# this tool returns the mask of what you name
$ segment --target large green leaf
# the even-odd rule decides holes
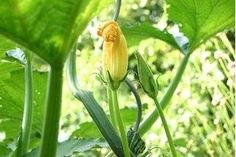
[[[3,72],[8,74],[4,77],[0,77],[0,132],[4,132],[6,136],[5,140],[1,142],[0,146],[8,148],[7,147],[8,144],[14,141],[19,134],[22,118],[23,113],[24,95],[24,69],[19,64],[8,62],[4,63],[0,63],[0,67],[4,67],[7,69],[0,68],[0,72],[2,75],[2,71]],[[46,91],[47,75],[46,73],[34,72],[33,75],[34,86],[34,90],[33,119],[32,134],[39,133],[41,132],[42,122],[43,117],[42,112],[44,104],[44,99]],[[8,67],[15,67],[13,68],[6,68]]]
[[[31,1],[27,0],[5,0],[1,1],[0,10],[0,33],[14,41],[22,45],[30,50],[34,52],[41,57],[51,64],[60,66],[60,64],[63,64],[67,54],[70,50],[77,39],[78,35],[81,33],[93,16],[97,14],[99,10],[108,5],[110,1],[104,0],[70,0],[62,1],[40,0],[35,0]]]
[[[204,43],[207,39],[219,32],[224,30],[224,29],[232,27],[234,24],[234,16],[235,4],[234,0],[167,0],[167,3],[169,6],[167,10],[168,18],[178,23],[182,32],[187,36],[190,42],[190,50],[192,51],[197,48],[200,44]]]
[[[234,8],[235,10],[234,0],[182,0],[178,1],[174,0],[167,0],[168,7],[167,11],[170,20],[177,22],[181,28],[180,30],[188,37],[190,43],[185,41],[184,37],[178,35],[178,36],[173,35],[164,30],[160,30],[156,28],[150,24],[145,23],[141,24],[128,25],[124,25],[121,27],[123,32],[127,38],[128,46],[132,46],[138,44],[142,40],[150,38],[154,38],[159,39],[184,52],[189,48],[193,51],[195,49],[201,44],[205,42],[209,38],[219,32],[234,25]]]

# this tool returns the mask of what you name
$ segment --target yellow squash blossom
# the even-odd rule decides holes
[[[109,21],[101,27],[98,31],[98,35],[103,37],[104,41],[103,46],[103,71],[106,79],[111,83],[112,87],[112,88],[116,89],[119,87],[120,81],[122,81],[126,75],[127,71],[128,62],[128,58],[127,45],[126,40],[117,22],[113,21]]]

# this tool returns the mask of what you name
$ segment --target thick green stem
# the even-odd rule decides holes
[[[107,95],[108,99],[109,109],[111,120],[112,124],[115,129],[117,129],[118,123],[117,125],[117,120],[115,116],[114,106],[113,103],[112,96],[112,92],[109,88],[108,86],[107,88]]]
[[[122,142],[123,149],[124,151],[125,157],[130,157],[130,152],[129,148],[128,141],[125,130],[123,122],[121,116],[119,108],[117,94],[117,90],[113,90],[112,93],[113,104],[116,118],[117,119],[118,127],[119,129]]]
[[[40,157],[55,157],[56,155],[57,142],[58,136],[59,124],[61,105],[62,92],[63,74],[63,68],[61,67],[52,67],[50,72],[49,75],[49,79],[47,93],[46,109],[46,113],[44,121],[43,135],[41,148]]]
[[[161,99],[160,104],[163,109],[165,108],[171,99],[179,83],[184,72],[189,59],[191,53],[189,52],[187,53],[186,53],[180,65],[174,78],[170,84],[167,91],[166,92],[163,98]],[[157,119],[159,116],[158,111],[155,109],[141,124],[139,128],[139,132],[141,136],[142,135],[148,131]]]
[[[155,98],[153,99],[155,103],[159,114],[164,128],[168,141],[171,151],[173,157],[177,157],[177,154],[175,148],[174,143],[172,139],[172,137],[170,133],[168,125],[163,112],[162,113],[162,109],[157,99]]]
[[[23,156],[27,151],[30,139],[30,135],[32,123],[33,102],[33,96],[32,77],[32,72],[31,55],[29,54],[27,54],[26,59],[27,57],[27,62],[25,66],[25,93],[24,108],[22,126],[22,133],[20,138],[18,147],[17,156]]]

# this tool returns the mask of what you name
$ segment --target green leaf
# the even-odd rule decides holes
[[[14,68],[10,69],[11,68],[0,70],[1,74],[4,70],[9,74],[8,77],[0,77],[0,132],[5,132],[6,136],[5,140],[2,142],[5,146],[14,141],[19,134],[22,118],[23,113],[24,95],[24,71],[23,67],[19,66],[19,64],[13,63],[8,62],[4,63],[0,62],[0,67],[15,66]],[[39,133],[41,132],[42,122],[43,117],[42,112],[44,105],[44,99],[46,91],[45,86],[47,82],[47,73],[33,72],[34,90],[33,123],[32,130],[32,134]]]
[[[78,129],[72,133],[72,136],[75,137],[93,138],[98,138],[102,137],[102,136],[95,123],[93,122],[86,122],[82,123],[79,125],[79,129]]]
[[[108,5],[111,1],[103,0],[87,0],[79,1],[73,0],[59,1],[43,0],[45,1],[37,0],[31,1],[25,0],[15,1],[9,0],[5,0],[1,2],[0,9],[0,34],[2,34],[8,38],[27,48],[32,51],[52,65],[59,66],[64,63],[68,53],[76,41],[79,35],[84,29],[88,23],[100,10]]]
[[[7,156],[11,151],[10,149],[5,146],[2,146],[0,143],[0,156],[3,157]]]
[[[125,107],[121,109],[120,110],[123,121],[127,127],[128,126],[133,125],[135,122],[137,114],[137,108],[136,106],[134,107]]]
[[[171,45],[176,48],[180,49],[180,48],[177,43],[175,39],[171,34],[166,31],[158,30],[160,29],[156,28],[149,24],[145,23],[142,24],[126,25],[121,26],[121,28],[123,32],[126,37],[128,45],[129,46],[137,45],[142,40],[150,38],[154,38],[159,39]]]
[[[185,148],[187,144],[186,139],[184,138],[177,138],[179,139],[175,139],[174,142],[175,146],[185,147],[183,148]]]
[[[178,23],[182,32],[187,36],[190,42],[190,51],[194,50],[212,36],[219,32],[223,30],[234,26],[234,17],[235,19],[234,13],[235,7],[234,0],[177,0],[167,0],[168,7],[167,11],[168,15],[168,18]]]
[[[101,148],[108,147],[108,146],[105,140],[101,139],[96,139],[92,138],[86,139],[83,138],[79,139],[71,139],[58,144],[57,155],[57,157],[59,157],[72,156],[74,152],[75,153],[79,153],[87,151],[93,148]],[[24,157],[38,157],[39,155],[39,148],[37,148],[32,151],[32,152],[26,154]]]

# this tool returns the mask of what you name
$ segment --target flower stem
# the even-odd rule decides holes
[[[47,93],[46,109],[46,113],[44,121],[43,135],[41,148],[40,153],[40,157],[55,157],[56,155],[57,142],[58,136],[59,124],[61,105],[62,92],[63,74],[63,68],[61,67],[51,67],[51,69],[49,75],[49,79]]]
[[[32,69],[31,58],[31,54],[26,54],[27,62],[25,66],[25,94],[24,105],[24,109],[22,125],[22,133],[19,141],[17,153],[17,156],[23,156],[27,151],[30,139],[30,135],[32,123],[33,102],[33,95],[32,76]]]
[[[165,118],[164,114],[160,105],[157,99],[155,98],[153,99],[155,103],[159,114],[163,125],[164,127],[164,128],[168,141],[171,151],[173,157],[177,157],[177,154],[175,148],[174,143],[171,136],[167,123],[167,122]]]
[[[184,72],[190,56],[191,52],[187,52],[189,53],[186,53],[180,64],[180,65],[174,78],[170,84],[168,88],[168,89],[163,97],[160,102],[160,106],[164,109],[167,105],[171,99],[181,79]],[[157,119],[159,116],[158,111],[156,110],[154,110],[141,124],[139,128],[139,132],[141,136],[142,135],[148,131]]]
[[[108,99],[109,109],[111,120],[113,126],[117,131],[117,125],[118,127],[117,120],[115,114],[113,102],[112,97],[112,93],[111,88],[110,90],[108,86],[107,89],[107,95]]]
[[[125,157],[130,157],[130,153],[129,148],[128,141],[125,130],[121,116],[119,108],[117,94],[117,90],[112,90],[112,95],[113,103],[115,114],[117,120],[118,126],[119,129],[122,142],[123,149],[124,151]]]

